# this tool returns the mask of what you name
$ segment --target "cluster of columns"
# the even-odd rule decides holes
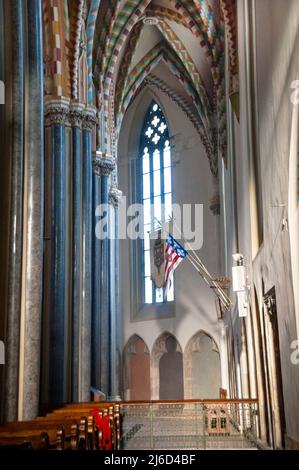
[[[5,75],[7,94],[5,109],[5,152],[7,156],[7,194],[10,200],[9,207],[7,270],[8,275],[5,299],[5,344],[6,360],[3,383],[4,399],[4,420],[33,419],[38,415],[41,404],[57,404],[68,401],[89,401],[91,386],[98,388],[108,397],[115,399],[119,397],[120,354],[117,221],[119,192],[111,183],[111,172],[115,170],[115,160],[111,157],[95,152],[94,137],[97,124],[95,108],[66,98],[43,97],[42,21],[41,2],[37,0],[12,0],[5,3],[5,21],[7,30],[5,36]],[[108,212],[107,232],[115,236],[98,239],[95,235],[96,220],[95,209],[102,204]]]
[[[58,403],[68,401],[89,401],[91,385],[100,390],[107,396],[115,398],[119,395],[119,361],[112,349],[118,350],[119,335],[115,330],[115,318],[118,314],[118,307],[110,295],[112,287],[117,293],[118,285],[116,269],[111,270],[110,259],[115,257],[117,246],[116,236],[112,244],[108,236],[98,240],[95,230],[97,221],[95,214],[100,204],[109,215],[108,221],[117,214],[116,203],[110,206],[109,200],[110,175],[116,165],[111,157],[92,151],[94,130],[96,125],[96,109],[79,104],[63,100],[49,100],[45,105],[46,127],[46,156],[51,162],[49,172],[48,211],[45,215],[51,222],[45,243],[49,244],[47,270],[44,277],[50,280],[45,287],[48,292],[44,306],[44,322],[45,340],[44,359],[46,371],[44,375],[44,401]],[[110,223],[107,221],[107,235],[110,235]],[[113,373],[118,376],[111,379]]]

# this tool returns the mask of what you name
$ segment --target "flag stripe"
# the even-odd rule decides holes
[[[188,252],[169,234],[167,238],[165,253],[166,262],[165,263],[165,271],[164,286],[167,294],[167,292],[170,286],[174,271],[177,267],[184,259],[187,256]]]
[[[172,270],[173,269],[174,271],[174,265],[179,258],[179,255],[176,255],[174,259],[172,261],[171,265],[168,267],[166,267],[167,272],[166,273],[166,284],[167,282],[167,281]]]

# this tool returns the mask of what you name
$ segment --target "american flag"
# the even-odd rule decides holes
[[[169,234],[166,240],[165,257],[165,274],[164,279],[165,295],[166,295],[171,285],[174,271],[180,263],[184,260],[188,253],[173,237]]]

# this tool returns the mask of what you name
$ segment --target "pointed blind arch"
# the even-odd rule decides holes
[[[142,259],[143,301],[146,304],[160,303],[174,300],[174,296],[173,283],[165,301],[163,289],[157,289],[154,285],[151,279],[150,256],[150,248],[149,233],[153,230],[159,227],[157,220],[163,222],[168,219],[172,213],[172,164],[169,131],[166,119],[162,110],[156,102],[152,101],[145,116],[140,139],[141,198],[144,208],[144,240],[142,244]]]

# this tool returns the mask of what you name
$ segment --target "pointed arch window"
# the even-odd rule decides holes
[[[172,202],[173,198],[172,189],[172,165],[169,132],[165,117],[159,105],[153,101],[149,107],[145,117],[140,140],[141,198],[144,208],[144,239],[142,243],[141,267],[142,273],[143,297],[143,303],[148,304],[161,303],[174,300],[174,295],[173,284],[165,300],[163,288],[157,289],[151,279],[150,241],[149,236],[150,232],[159,228],[158,220],[163,223],[168,220],[172,212]]]

